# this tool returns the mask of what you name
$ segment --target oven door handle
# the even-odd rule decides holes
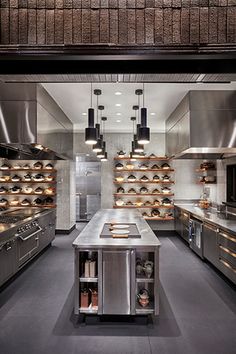
[[[26,241],[37,234],[42,231],[42,229],[39,225],[39,229],[33,233],[28,236],[29,237],[24,238],[20,235],[15,235],[18,237],[23,241]]]

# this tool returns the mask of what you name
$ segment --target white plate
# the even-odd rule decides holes
[[[124,230],[114,229],[116,230],[112,230],[111,233],[117,235],[125,235],[130,233],[130,231],[128,230]]]
[[[115,224],[111,226],[114,227],[116,229],[125,229],[129,228],[129,225],[123,224]]]

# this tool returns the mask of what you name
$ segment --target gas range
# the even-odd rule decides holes
[[[21,215],[10,216],[6,215],[0,215],[0,224],[14,224],[20,221],[25,219],[25,216]]]

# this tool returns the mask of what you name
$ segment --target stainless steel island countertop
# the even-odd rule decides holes
[[[73,245],[75,248],[88,247],[94,247],[98,248],[111,247],[127,248],[138,247],[159,247],[161,244],[159,240],[151,229],[147,222],[143,218],[141,214],[136,210],[124,210],[104,209],[100,209],[95,215],[75,240],[74,239]],[[125,239],[101,238],[100,237],[104,224],[109,222],[130,223],[135,223],[139,231],[141,238],[129,238]]]
[[[203,210],[199,207],[193,204],[183,204],[179,203],[174,205],[186,211],[191,213],[191,214],[201,218],[203,221],[207,221],[216,225],[228,231],[232,232],[236,234],[236,220],[234,219],[228,219],[219,213],[213,212],[207,210]]]

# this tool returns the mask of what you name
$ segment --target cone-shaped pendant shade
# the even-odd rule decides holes
[[[103,158],[101,158],[101,161],[104,162],[108,161],[108,156],[106,151]]]

